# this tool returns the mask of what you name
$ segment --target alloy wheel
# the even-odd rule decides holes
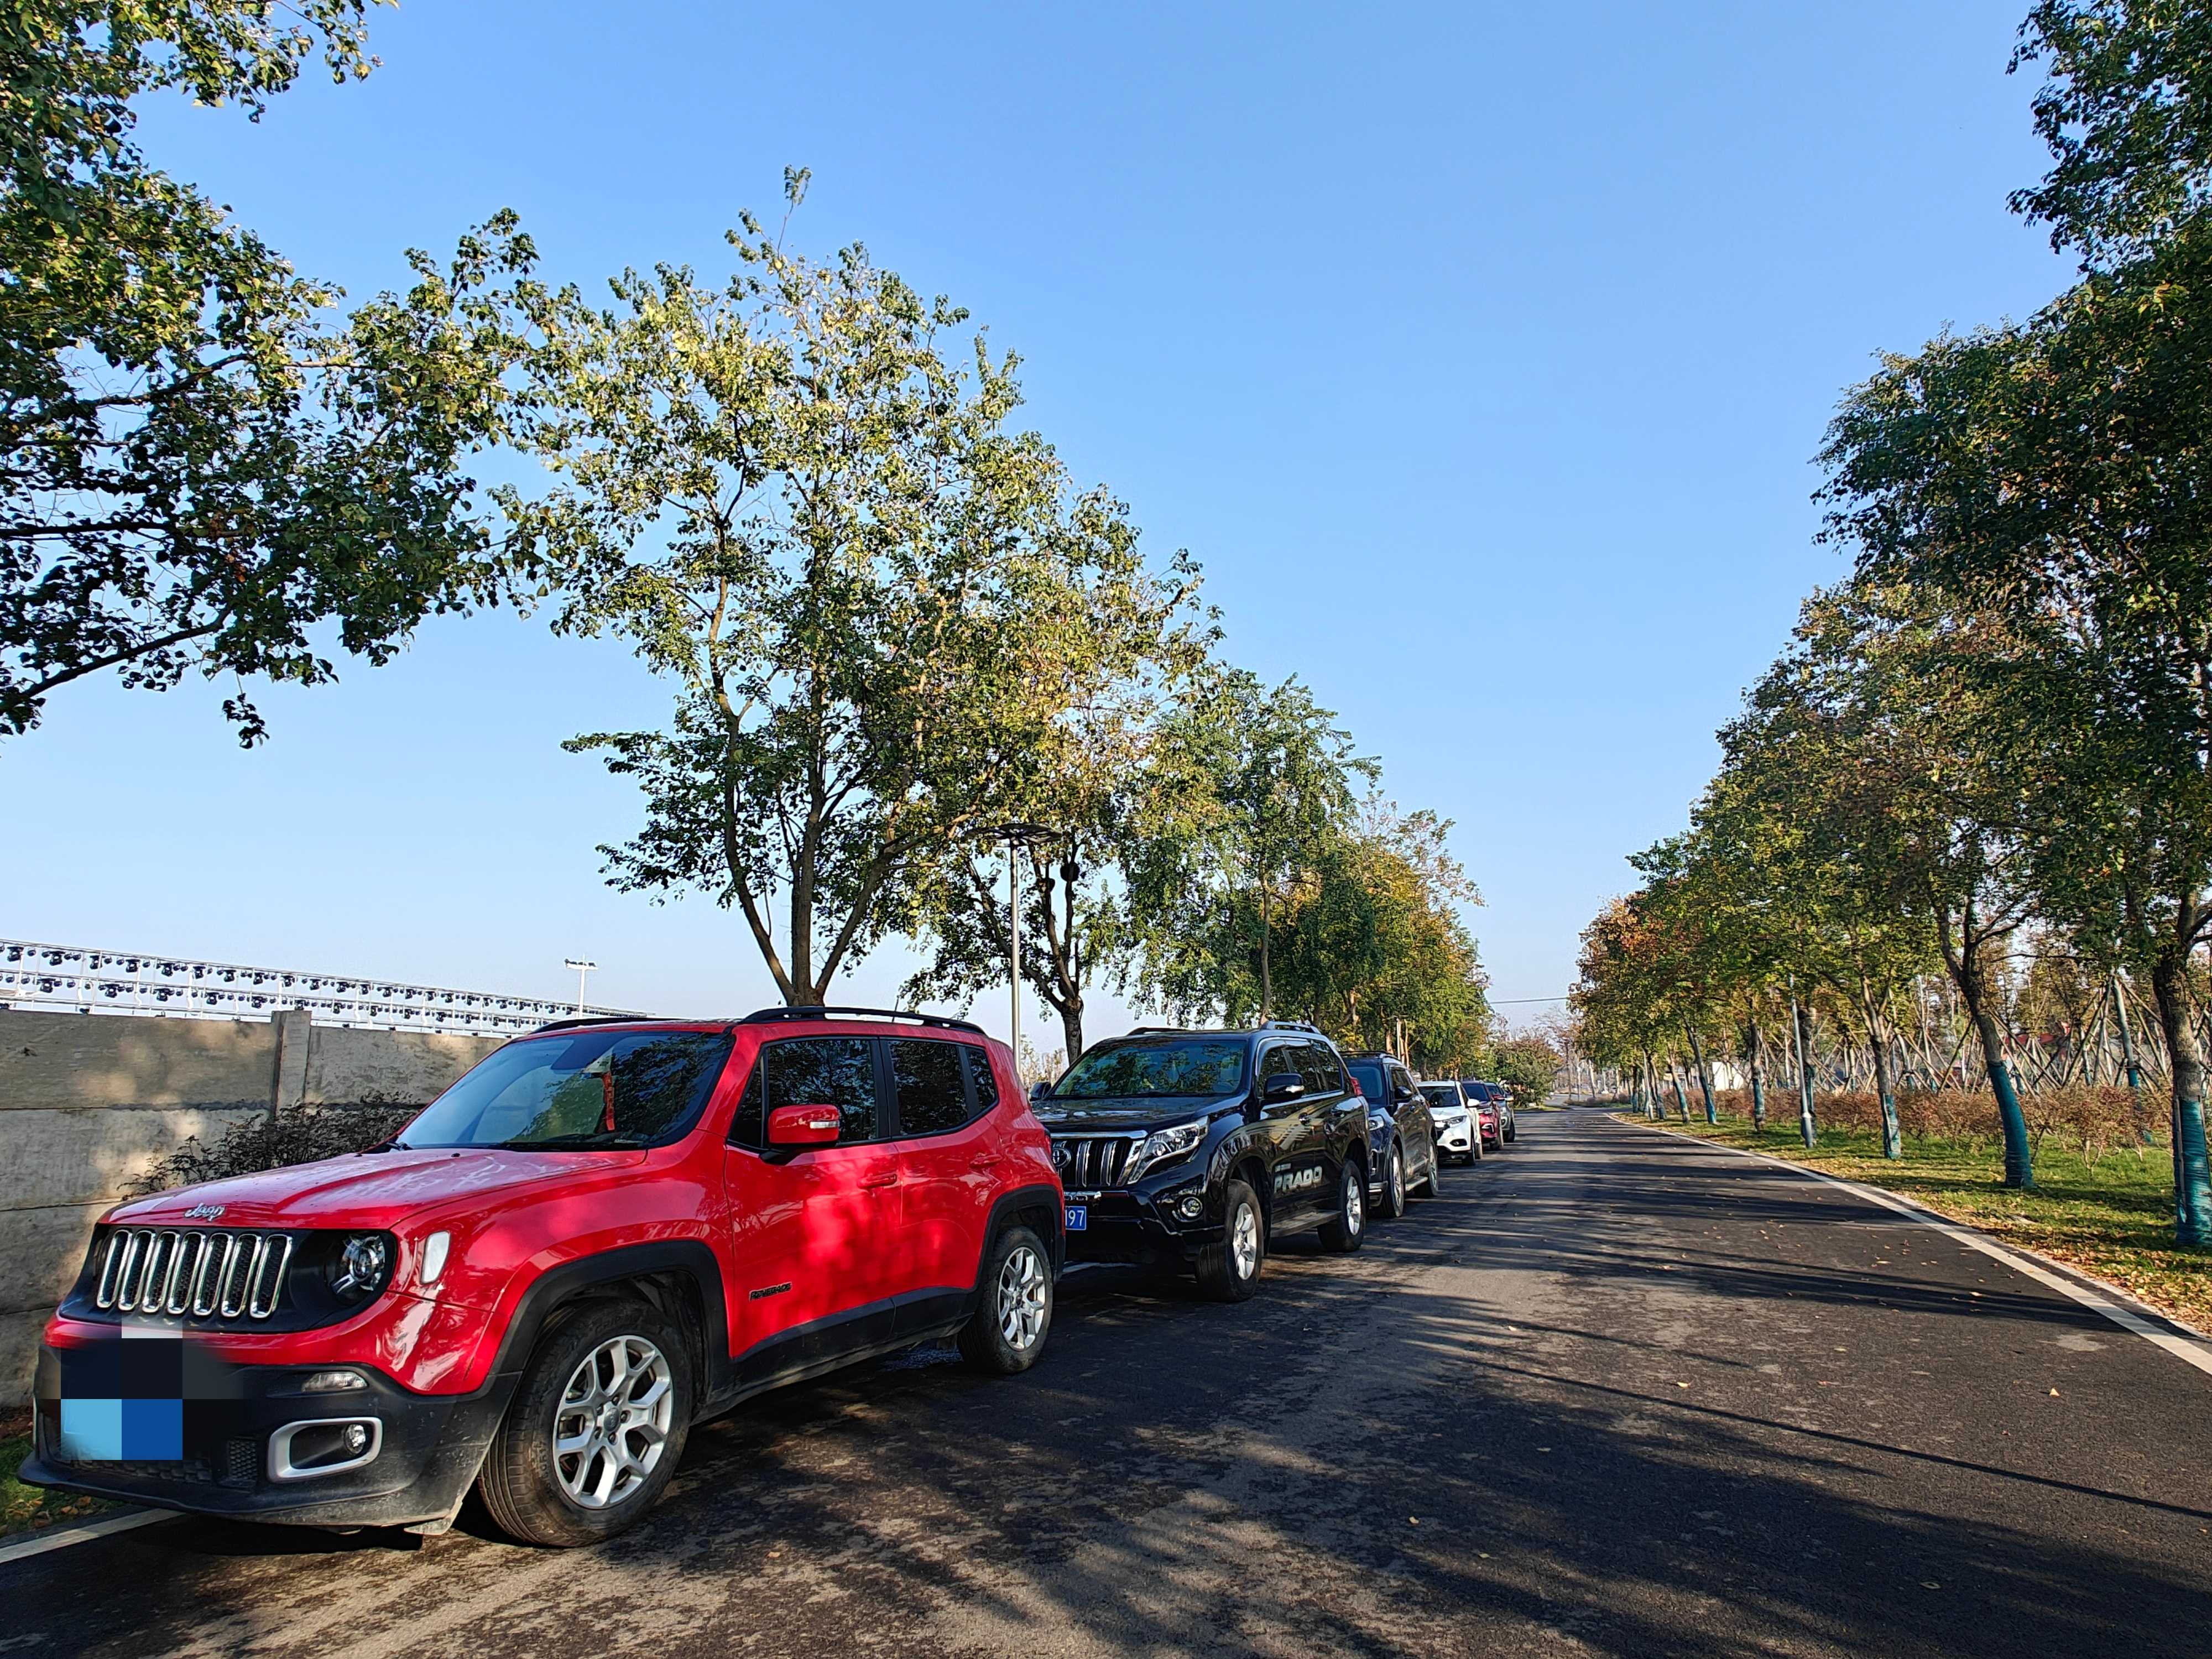
[[[601,1344],[584,1358],[570,1376],[553,1418],[552,1441],[554,1468],[565,1495],[582,1509],[603,1509],[623,1502],[647,1481],[664,1455],[672,1426],[674,1394],[671,1365],[659,1346],[640,1335],[620,1335]]]
[[[1046,1323],[1048,1279],[1036,1250],[1022,1244],[1009,1253],[999,1275],[999,1310],[1000,1334],[1008,1346],[1018,1351],[1025,1351],[1038,1342]]]
[[[1231,1235],[1231,1255],[1239,1279],[1249,1279],[1256,1272],[1260,1245],[1257,1218],[1249,1204],[1240,1204],[1232,1224]]]

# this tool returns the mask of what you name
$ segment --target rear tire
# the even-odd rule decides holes
[[[973,1368],[992,1374],[1009,1376],[1030,1368],[1041,1356],[1052,1318],[1053,1292],[1050,1258],[1038,1235],[1025,1226],[1005,1228],[994,1239],[981,1264],[981,1293],[975,1311],[956,1338],[962,1355]]]
[[[1389,1152],[1376,1214],[1382,1218],[1394,1220],[1403,1218],[1408,1206],[1404,1155],[1401,1144],[1394,1140]]]
[[[541,1339],[490,1444],[478,1481],[487,1510],[501,1529],[521,1542],[562,1548],[597,1543],[634,1525],[659,1500],[681,1459],[693,1413],[691,1360],[683,1332],[648,1303],[626,1298],[583,1304]]]
[[[1445,1161],[1444,1154],[1431,1141],[1430,1170],[1423,1188],[1424,1195],[1431,1200],[1441,1197],[1441,1172]]]
[[[1483,1137],[1480,1120],[1478,1116],[1471,1121],[1470,1150],[1467,1161],[1471,1164],[1480,1163],[1485,1156]]]
[[[1201,1292],[1212,1300],[1232,1304],[1248,1299],[1255,1292],[1265,1259],[1266,1233],[1265,1220],[1252,1188],[1243,1180],[1231,1179],[1224,1187],[1224,1236],[1222,1243],[1203,1248],[1196,1263],[1196,1279]]]
[[[1319,1237],[1325,1250],[1336,1254],[1350,1254],[1359,1250],[1366,1232],[1364,1175],[1358,1164],[1348,1159],[1340,1165],[1338,1203],[1335,1216],[1319,1229]]]

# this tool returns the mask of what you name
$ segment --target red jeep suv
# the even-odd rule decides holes
[[[475,1484],[497,1524],[526,1542],[574,1546],[611,1535],[648,1510],[673,1474],[691,1425],[763,1390],[948,1334],[980,1369],[1010,1375],[1034,1364],[1046,1339],[1063,1250],[1063,1201],[1047,1134],[1028,1110],[1009,1052],[966,1022],[864,1010],[776,1008],[733,1021],[562,1021],[501,1047],[387,1142],[364,1153],[160,1194],[117,1206],[100,1224],[81,1276],[46,1329],[35,1380],[35,1443],[23,1480],[173,1509],[270,1521],[445,1531]]]

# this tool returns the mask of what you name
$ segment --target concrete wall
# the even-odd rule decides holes
[[[27,1396],[40,1328],[78,1271],[94,1221],[144,1170],[194,1136],[211,1141],[233,1122],[293,1105],[426,1103],[501,1041],[495,1038],[313,1026],[306,1012],[292,1009],[262,1022],[0,1011],[0,1407],[19,1406]]]

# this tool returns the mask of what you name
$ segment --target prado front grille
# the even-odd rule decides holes
[[[1146,1138],[1143,1131],[1126,1133],[1062,1138],[1055,1137],[1053,1143],[1055,1165],[1064,1189],[1096,1190],[1119,1186],[1133,1153]]]
[[[93,1304],[103,1312],[223,1320],[267,1321],[281,1309],[296,1242],[290,1233],[228,1230],[125,1227],[108,1233],[98,1260]]]

